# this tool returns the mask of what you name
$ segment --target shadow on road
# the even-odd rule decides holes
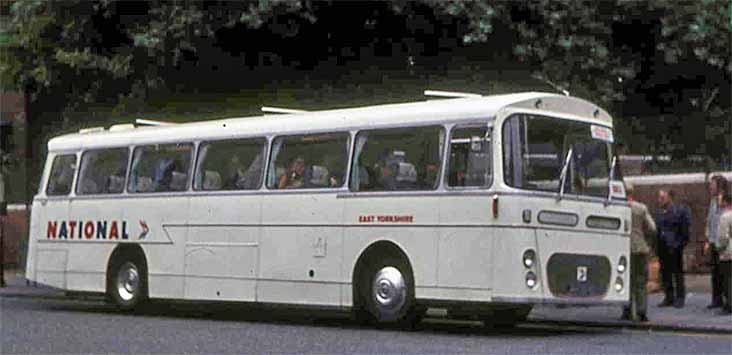
[[[471,335],[510,337],[524,337],[529,336],[542,337],[563,336],[575,334],[605,334],[619,331],[613,329],[593,328],[529,322],[520,324],[512,328],[497,328],[485,327],[481,322],[456,320],[439,318],[429,318],[412,327],[387,327],[383,328],[359,323],[351,317],[349,312],[329,310],[298,308],[293,307],[231,303],[201,303],[154,301],[149,303],[144,309],[132,312],[121,312],[116,307],[99,300],[79,300],[69,299],[55,301],[38,306],[46,311],[96,313],[114,316],[149,317],[179,319],[191,319],[206,321],[248,322],[289,326],[311,326],[353,329],[416,332],[427,332],[442,334]]]

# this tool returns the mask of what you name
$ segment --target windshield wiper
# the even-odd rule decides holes
[[[564,189],[566,177],[569,165],[570,162],[573,154],[573,147],[570,147],[561,170],[559,184],[560,182],[559,194],[557,199],[558,201],[562,199],[564,193]]]
[[[608,193],[606,203],[607,206],[612,200],[612,186],[614,174],[617,162],[617,156],[613,156],[613,158],[611,162],[611,165],[608,178]]]

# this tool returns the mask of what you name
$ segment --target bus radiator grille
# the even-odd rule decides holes
[[[605,295],[609,286],[611,274],[611,264],[605,256],[574,254],[558,253],[552,255],[549,260],[547,267],[547,272],[549,288],[552,294],[557,297],[601,297]]]

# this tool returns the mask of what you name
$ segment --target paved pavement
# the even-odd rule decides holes
[[[544,322],[552,322],[593,325],[597,326],[616,327],[641,328],[661,330],[679,330],[726,333],[732,334],[732,315],[721,316],[716,314],[719,309],[709,310],[705,308],[710,302],[710,294],[688,293],[685,307],[681,309],[670,307],[660,308],[656,306],[664,297],[660,294],[653,294],[649,296],[649,307],[648,312],[649,322],[642,323],[620,320],[622,310],[618,307],[595,306],[591,307],[570,307],[562,308],[548,305],[535,307],[530,316],[530,320]]]
[[[379,329],[359,325],[349,319],[322,312],[303,311],[295,312],[255,309],[230,305],[213,305],[204,307],[200,305],[159,303],[144,312],[125,314],[102,302],[76,299],[0,296],[0,353],[75,353],[153,354],[316,353],[338,354],[347,353],[417,353],[422,354],[487,353],[524,354],[548,353],[569,354],[603,354],[607,353],[642,354],[728,354],[732,352],[732,339],[731,335],[646,331],[606,328],[551,326],[529,323],[510,330],[490,330],[471,322],[426,321],[417,330]]]

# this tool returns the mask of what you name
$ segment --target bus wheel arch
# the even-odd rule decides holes
[[[148,265],[146,256],[140,245],[136,244],[118,244],[111,254],[108,260],[106,275],[106,292],[109,299],[121,310],[128,311],[135,309],[143,305],[148,298]]]
[[[353,269],[352,282],[353,308],[358,319],[380,323],[412,323],[418,320],[420,312],[416,312],[415,291],[415,283],[413,267],[407,255],[402,248],[393,242],[385,240],[380,240],[371,244],[362,251]]]

